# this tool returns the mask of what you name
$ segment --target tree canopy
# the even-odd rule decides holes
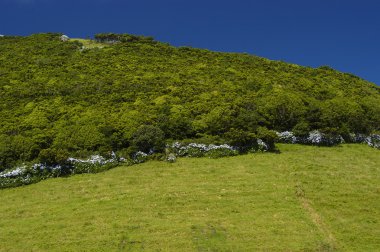
[[[87,48],[73,39],[66,42],[59,40],[61,34],[49,33],[32,35],[27,37],[9,36],[3,37],[0,41],[0,170],[22,161],[30,161],[56,153],[73,153],[80,156],[93,152],[107,152],[113,150],[121,150],[140,145],[147,149],[150,145],[162,148],[161,139],[183,139],[204,136],[227,136],[227,140],[238,133],[248,143],[254,134],[260,134],[264,129],[280,131],[293,130],[301,133],[307,130],[317,130],[341,133],[369,133],[380,130],[380,87],[351,74],[339,72],[325,66],[317,68],[304,67],[245,54],[216,52],[188,47],[174,47],[148,37],[125,34],[99,34],[94,37],[101,43],[118,41],[102,48]],[[152,134],[152,139],[141,136],[145,132]]]

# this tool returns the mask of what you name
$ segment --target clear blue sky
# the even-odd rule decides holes
[[[328,65],[341,71],[352,73],[380,85],[380,1],[372,0],[260,0],[153,0],[0,0],[0,34],[11,35],[25,35],[42,32],[62,32],[71,37],[92,37],[95,33],[106,32],[128,33],[153,36],[158,40],[166,42],[176,46],[185,45],[219,51],[244,52],[268,58],[314,67]]]

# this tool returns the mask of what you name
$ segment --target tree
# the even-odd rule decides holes
[[[164,135],[163,131],[159,128],[155,126],[151,125],[142,125],[135,131],[132,137],[131,142],[132,146],[136,148],[137,150],[142,151],[146,153],[153,152],[161,152],[165,149]]]
[[[289,130],[293,128],[305,115],[306,107],[302,99],[298,94],[285,90],[279,90],[261,97],[258,101],[258,110],[261,116],[265,118],[266,126],[273,128],[280,131]]]
[[[256,134],[239,129],[235,129],[233,128],[228,131],[228,132],[224,134],[224,139],[226,139],[227,143],[233,146],[238,148],[239,152],[243,153],[248,151],[249,149],[253,148],[257,148],[257,138]]]

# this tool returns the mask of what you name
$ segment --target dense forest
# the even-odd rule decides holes
[[[342,73],[325,66],[317,68],[305,67],[246,54],[216,52],[188,47],[174,47],[147,37],[122,34],[97,34],[95,42],[102,45],[89,48],[78,40],[61,41],[60,34],[49,33],[26,36],[6,36],[0,38],[0,171],[13,166],[20,162],[34,161],[56,163],[67,159],[68,155],[81,157],[94,153],[108,153],[112,150],[127,153],[152,147],[159,151],[163,151],[162,141],[189,139],[201,139],[238,144],[258,137],[270,142],[274,131],[290,131],[299,136],[314,130],[331,134],[338,134],[344,137],[352,133],[370,134],[380,131],[380,88],[374,84],[348,73]]]

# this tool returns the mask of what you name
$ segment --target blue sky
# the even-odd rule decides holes
[[[92,37],[95,33],[106,32],[128,33],[153,36],[157,39],[177,46],[185,45],[219,51],[244,52],[268,58],[314,67],[328,65],[340,71],[352,73],[380,85],[380,1],[370,0],[301,0],[264,0],[260,1],[236,0],[232,1],[218,0],[188,0],[46,0],[0,0],[0,34],[13,35],[25,35],[42,32],[62,32],[72,37]]]

